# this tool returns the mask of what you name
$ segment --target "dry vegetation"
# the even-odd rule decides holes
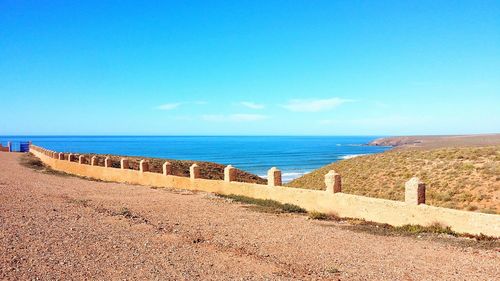
[[[133,157],[125,156],[129,161],[130,169],[139,170],[139,162],[143,159],[147,160],[149,164],[149,168],[150,172],[158,173],[162,173],[162,165],[167,161],[172,164],[172,174],[178,176],[189,177],[189,167],[195,163],[200,166],[200,170],[201,178],[208,179],[220,180],[224,179],[224,171],[225,165],[211,162],[184,160],[178,160],[142,157]],[[104,161],[106,157],[111,157],[111,166],[115,168],[120,168],[120,160],[123,156],[109,155],[85,154],[83,164],[89,164],[92,156],[97,156],[97,166],[104,166]],[[236,170],[236,180],[242,182],[265,184],[268,182],[256,175],[237,169]],[[79,154],[72,153],[76,156],[72,161],[77,162]],[[68,155],[66,152],[64,159],[68,160]]]
[[[258,211],[268,213],[306,213],[306,210],[296,205],[284,203],[284,204],[274,200],[264,199],[260,199],[239,195],[229,194],[231,195],[215,194],[219,197],[246,204],[249,204],[248,208]]]
[[[404,183],[413,176],[420,177],[427,185],[427,204],[437,206],[489,213],[500,213],[500,146],[483,147],[442,148],[429,150],[416,150],[410,149],[389,151],[384,153],[359,157],[330,164],[289,183],[288,186],[318,189],[324,189],[324,175],[332,169],[342,174],[343,192],[360,195],[404,201]]]

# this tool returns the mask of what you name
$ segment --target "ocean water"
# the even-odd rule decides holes
[[[231,164],[236,167],[264,177],[268,169],[276,165],[282,172],[283,181],[287,182],[313,170],[333,162],[358,156],[363,155],[383,152],[391,147],[382,147],[366,146],[365,144],[378,137],[375,136],[337,136],[327,137],[261,136],[118,136],[0,136],[0,142],[5,146],[7,141],[25,141],[30,140],[35,144],[55,151],[85,153],[111,154],[127,156],[138,156],[187,160],[194,160],[215,162],[223,164]]]

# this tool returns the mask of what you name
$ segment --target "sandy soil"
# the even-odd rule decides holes
[[[438,240],[401,236],[384,236],[348,230],[338,223],[315,221],[299,215],[259,213],[208,194],[84,180],[80,178],[47,174],[18,165],[20,154],[0,153],[0,280],[56,279],[141,280],[147,279],[194,280],[249,280],[253,279],[342,280],[497,280],[500,275],[500,250],[460,246]]]
[[[412,148],[429,149],[447,147],[458,147],[481,146],[487,146],[500,145],[500,134],[484,134],[482,135],[476,135],[432,136],[400,136],[383,138],[377,139],[371,142],[370,145],[381,146],[393,146],[399,148]]]

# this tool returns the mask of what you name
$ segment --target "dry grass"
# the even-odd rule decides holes
[[[22,166],[39,171],[44,173],[49,174],[66,177],[70,176],[74,176],[69,174],[55,170],[48,166],[44,164],[41,160],[30,153],[25,153],[20,158],[19,162]]]
[[[279,202],[273,200],[265,199],[258,199],[250,197],[239,195],[229,194],[231,195],[217,194],[217,196],[228,199],[238,202],[246,204],[250,204],[252,209],[263,212],[270,213],[306,213],[306,210],[298,206],[291,204],[283,204]]]
[[[427,185],[427,204],[437,206],[489,213],[500,213],[500,146],[480,147],[443,148],[428,150],[394,150],[379,154],[358,157],[333,163],[295,180],[286,185],[290,186],[317,189],[324,189],[324,175],[332,169],[342,174],[343,192],[360,195],[395,200],[404,200],[404,183],[413,176],[420,177]]]
[[[172,174],[178,176],[189,177],[189,167],[195,163],[200,166],[200,170],[201,178],[207,179],[222,180],[224,177],[224,171],[225,165],[211,162],[184,160],[163,159],[157,158],[126,156],[109,155],[89,154],[84,154],[83,163],[86,164],[90,164],[92,155],[97,157],[97,166],[104,166],[105,157],[110,157],[111,161],[111,167],[120,168],[120,160],[123,156],[129,160],[129,168],[135,170],[139,170],[139,163],[143,158],[149,162],[149,172],[162,173],[163,167],[162,167],[166,160],[172,164]],[[242,170],[236,169],[236,181],[263,184],[267,184],[266,180],[258,176]],[[80,155],[81,154],[73,153],[74,157],[72,161],[77,162]],[[66,152],[64,159],[68,161],[68,156]]]

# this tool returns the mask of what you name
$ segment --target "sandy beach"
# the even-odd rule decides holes
[[[260,213],[241,205],[208,194],[84,180],[79,178],[44,173],[19,165],[20,154],[0,153],[0,247],[0,280],[50,279],[114,279],[227,280],[232,279],[313,280],[494,280],[499,274],[500,253],[497,249],[485,248],[463,243],[454,238],[387,236],[350,230],[338,222],[315,221],[301,215]]]

